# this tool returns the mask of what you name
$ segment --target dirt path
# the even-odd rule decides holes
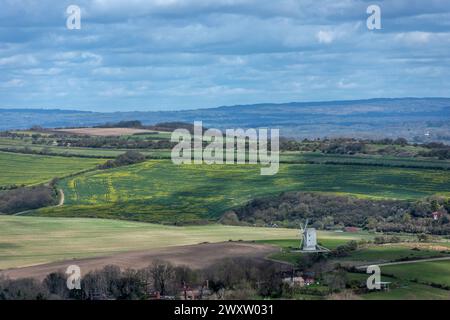
[[[58,204],[57,206],[56,204],[56,207],[60,207],[64,205],[65,197],[64,193],[62,189],[58,189],[58,190],[60,194],[60,200]]]
[[[160,260],[167,261],[175,265],[187,265],[194,269],[200,269],[211,265],[224,258],[247,257],[259,259],[265,259],[268,255],[280,251],[278,247],[269,245],[240,242],[225,242],[221,243],[210,243],[195,245],[164,248],[130,252],[117,254],[110,256],[81,259],[77,259],[34,266],[0,271],[0,275],[4,275],[13,279],[19,278],[30,277],[42,280],[48,273],[59,271],[65,271],[69,265],[77,265],[82,269],[82,274],[86,274],[90,271],[100,269],[107,265],[117,265],[123,269],[130,268],[138,269],[148,267],[154,260]]]
[[[422,262],[426,262],[441,261],[450,260],[450,257],[442,257],[438,258],[419,259],[415,260],[403,261],[384,263],[379,264],[375,263],[371,265],[376,265],[380,267],[385,266],[396,265],[409,264]],[[366,268],[370,265],[363,265],[365,266],[361,266],[355,267],[358,269],[368,269]]]

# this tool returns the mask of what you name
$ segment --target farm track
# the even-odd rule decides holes
[[[244,257],[258,259],[265,259],[269,255],[279,251],[279,248],[271,245],[240,242],[224,242],[220,243],[209,243],[193,245],[170,247],[114,254],[109,256],[69,260],[21,268],[17,268],[0,271],[0,276],[5,276],[13,279],[29,277],[41,280],[45,278],[49,273],[60,271],[64,272],[69,265],[78,265],[81,269],[83,275],[91,271],[100,269],[108,265],[116,265],[123,269],[131,268],[138,269],[147,267],[157,260],[166,261],[176,265],[187,265],[194,269],[201,269],[212,265],[222,259]]]
[[[60,207],[64,205],[65,197],[63,189],[58,189],[58,190],[60,194],[60,199],[58,205],[56,205],[56,207]]]

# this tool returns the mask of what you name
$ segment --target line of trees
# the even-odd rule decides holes
[[[107,266],[100,270],[90,272],[81,278],[81,289],[67,290],[67,275],[61,272],[51,273],[42,281],[31,279],[21,279],[15,280],[0,278],[0,300],[35,299],[77,299],[82,300],[105,299],[138,300],[151,298],[157,292],[163,297],[182,298],[185,287],[198,288],[206,294],[202,298],[212,299],[231,298],[281,297],[283,293],[282,273],[279,264],[271,261],[241,258],[223,260],[203,270],[194,270],[186,266],[175,266],[169,263],[161,261],[156,261],[146,268],[137,270],[133,269],[122,270],[116,266]]]
[[[97,167],[100,169],[108,169],[123,166],[134,164],[142,162],[146,160],[146,156],[134,150],[130,150],[118,156],[113,160],[109,160],[102,164]]]
[[[280,151],[309,151],[320,152],[328,154],[339,154],[343,155],[366,154],[382,155],[403,156],[416,156],[437,158],[441,160],[450,159],[450,146],[442,143],[433,142],[424,144],[411,144],[404,138],[391,139],[387,138],[378,140],[368,139],[342,138],[337,138],[333,139],[324,139],[296,141],[295,140],[283,139],[280,140]],[[426,148],[425,151],[419,149],[406,151],[405,146]],[[369,147],[376,144],[377,148]]]

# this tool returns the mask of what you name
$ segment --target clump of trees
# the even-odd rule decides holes
[[[25,278],[25,279],[12,280],[0,277],[0,300],[44,300],[49,298],[49,292],[47,288],[40,282],[34,279]]]
[[[442,143],[429,143],[422,146],[429,149],[429,151],[425,151],[419,152],[419,155],[425,157],[435,157],[441,160],[443,160],[450,159],[450,146]]]
[[[53,186],[39,185],[40,186],[26,187],[21,187],[0,193],[0,214],[11,214],[28,210],[36,209],[56,204],[57,200],[57,193]]]
[[[109,160],[102,164],[98,166],[100,170],[101,169],[108,169],[123,166],[129,165],[142,162],[146,160],[146,156],[134,150],[130,150],[121,155],[117,156],[117,158],[113,160]]]
[[[352,252],[356,251],[358,248],[358,243],[355,241],[349,241],[349,242],[343,245],[340,245],[331,251],[331,255],[334,257],[339,257],[337,258],[350,256]]]
[[[114,123],[107,123],[103,125],[97,126],[93,126],[96,128],[143,128],[143,126],[141,122],[137,120],[131,120],[127,121],[121,121]]]
[[[424,144],[411,144],[404,138],[399,138],[393,139],[387,138],[378,140],[370,139],[341,138],[308,140],[298,141],[282,138],[280,141],[280,150],[285,151],[307,151],[320,152],[328,154],[345,154],[349,155],[360,154],[404,156],[416,156],[437,158],[443,160],[450,159],[450,146],[442,143],[433,142]],[[428,150],[423,151],[408,151],[403,147],[407,146],[420,147]],[[375,148],[371,146],[376,146]]]
[[[119,149],[171,149],[176,144],[167,139],[160,139],[156,140],[152,139],[144,139],[138,135],[128,136],[119,136],[121,137],[111,136],[104,137],[86,136],[61,135],[55,138],[57,146],[70,147],[96,148]],[[34,144],[45,144],[45,141],[34,140]],[[50,142],[50,139],[45,140]]]
[[[415,201],[397,200],[384,200],[362,199],[350,196],[344,196],[318,193],[298,192],[287,192],[274,197],[256,199],[239,208],[227,213],[222,220],[223,223],[247,225],[268,226],[280,226],[297,228],[300,222],[308,218],[312,225],[319,229],[341,229],[345,227],[357,227],[372,230],[387,232],[427,233],[440,234],[450,234],[450,199],[442,197],[430,197]],[[431,214],[437,210],[442,214],[436,222]]]

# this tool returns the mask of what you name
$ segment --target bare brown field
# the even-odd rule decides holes
[[[150,133],[154,131],[144,129],[126,128],[76,128],[72,129],[54,129],[53,131],[57,132],[66,133],[77,135],[103,136],[113,136],[132,135],[138,133]]]
[[[143,250],[116,254],[108,256],[91,258],[77,259],[62,261],[28,267],[5,270],[0,272],[0,276],[5,276],[12,279],[23,278],[35,278],[41,280],[50,273],[60,271],[64,272],[69,265],[78,265],[81,269],[83,275],[94,270],[98,270],[108,265],[116,265],[123,269],[131,268],[136,269],[144,268],[150,265],[157,260],[169,262],[175,265],[186,265],[193,269],[199,269],[207,267],[225,258],[229,258],[244,257],[258,259],[265,259],[267,256],[280,250],[279,248],[271,245],[241,242],[223,242],[221,243],[209,243],[194,245],[172,247],[157,249]]]

